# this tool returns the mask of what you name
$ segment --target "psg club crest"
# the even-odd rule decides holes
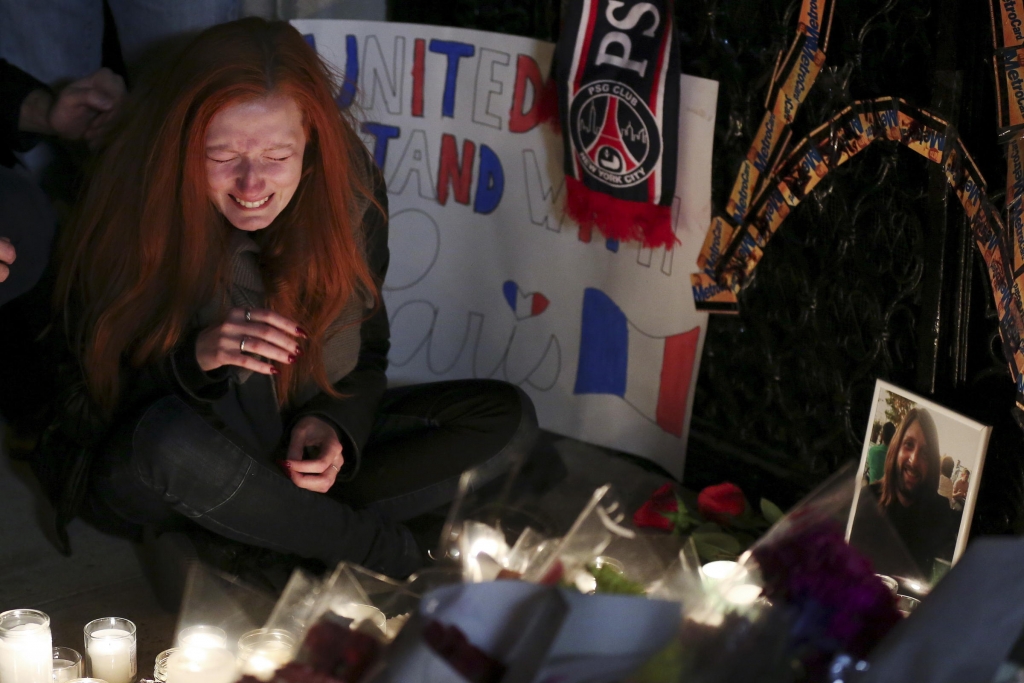
[[[642,98],[632,89],[620,82],[608,80],[601,80],[584,85],[572,100],[570,113],[572,140],[580,166],[591,177],[612,188],[622,188],[634,186],[646,180],[654,170],[662,154],[662,143],[656,119]]]

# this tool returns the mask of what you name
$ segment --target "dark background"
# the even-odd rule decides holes
[[[938,166],[891,142],[878,142],[832,173],[790,215],[739,298],[739,316],[712,316],[699,376],[684,483],[693,489],[728,479],[742,486],[752,500],[764,495],[784,506],[791,504],[845,462],[859,458],[876,378],[883,378],[994,427],[971,534],[1021,532],[1024,436],[1013,418],[1014,388],[1000,351],[991,287],[959,204],[949,191]],[[988,182],[989,198],[1002,207],[1005,184],[1004,150],[997,146],[989,4],[962,0],[840,0],[836,4],[826,64],[793,125],[797,140],[854,99],[894,95],[936,112],[953,122]],[[713,172],[713,203],[720,211],[764,110],[764,99],[777,55],[795,36],[799,0],[688,0],[675,3],[684,72],[720,81]],[[560,10],[553,0],[391,0],[391,20],[441,24],[557,39]]]

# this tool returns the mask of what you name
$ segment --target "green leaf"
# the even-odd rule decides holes
[[[680,498],[676,495],[677,505],[677,511],[662,513],[662,515],[671,521],[674,525],[674,532],[678,533],[687,531],[691,527],[699,522],[691,516],[687,508]]]
[[[742,549],[742,544],[732,535],[722,532],[694,532],[692,536],[700,559],[704,562],[719,560],[736,560]]]
[[[626,578],[615,569],[608,565],[598,568],[593,565],[588,565],[587,570],[596,578],[596,593],[632,595],[644,595],[645,591],[642,585]]]
[[[766,498],[761,498],[760,503],[760,507],[763,515],[770,525],[775,523],[785,515],[780,508]]]

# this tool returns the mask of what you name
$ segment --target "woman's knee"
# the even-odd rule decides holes
[[[255,463],[247,453],[209,423],[195,410],[179,397],[172,395],[160,399],[146,408],[130,428],[130,439],[121,438],[119,447],[128,451],[120,454],[123,473],[163,501],[176,506],[185,514],[196,516],[203,514],[231,497]]]
[[[478,411],[487,415],[491,433],[505,437],[505,445],[501,452],[525,454],[531,449],[538,435],[538,423],[535,407],[529,396],[517,385],[498,380],[473,380],[473,389],[478,395]]]

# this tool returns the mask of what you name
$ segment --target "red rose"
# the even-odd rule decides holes
[[[724,482],[720,484],[707,487],[699,493],[697,501],[699,514],[709,521],[713,521],[722,524],[727,524],[732,520],[741,516],[746,508],[746,501],[743,493],[737,486],[729,482]]]
[[[657,489],[647,501],[634,513],[633,522],[638,527],[648,527],[671,531],[675,524],[664,515],[668,513],[674,513],[678,511],[678,503],[672,483],[666,483]]]

